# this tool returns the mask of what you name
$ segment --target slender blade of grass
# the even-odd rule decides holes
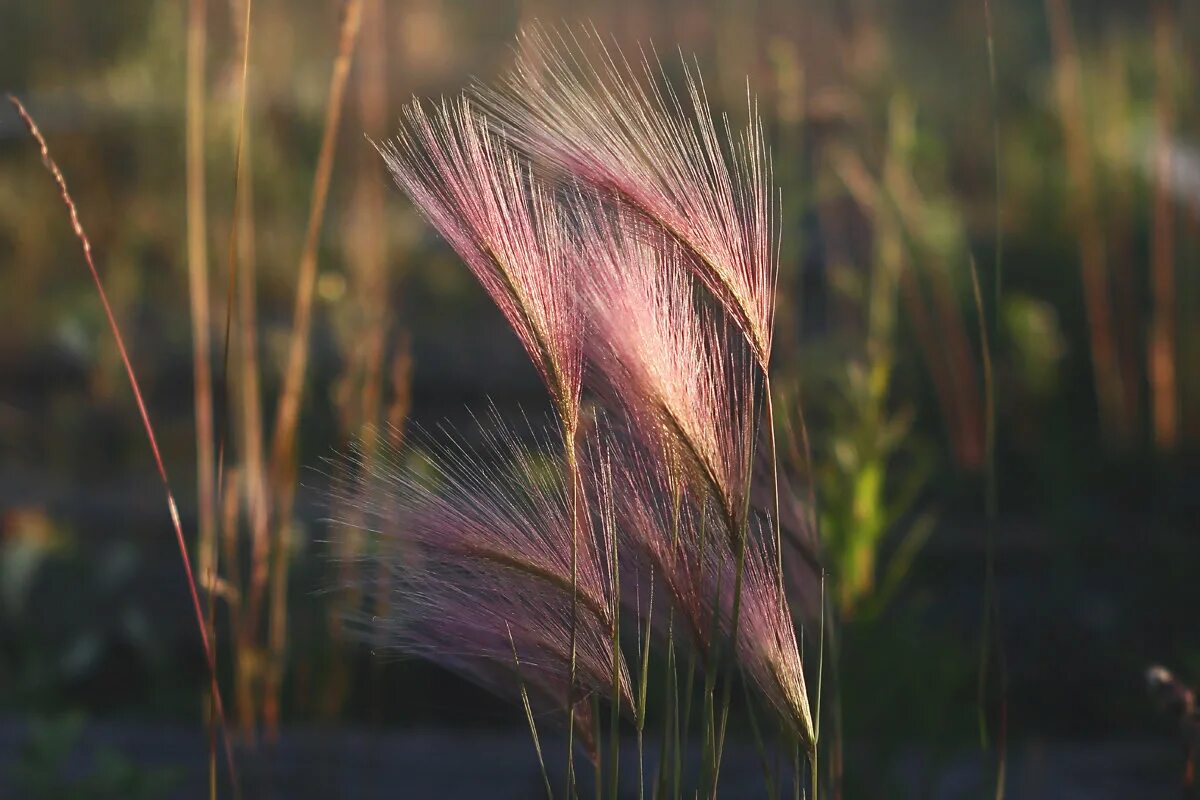
[[[272,442],[271,475],[275,487],[277,516],[270,575],[269,655],[264,694],[264,719],[271,732],[277,731],[283,657],[287,642],[286,593],[288,580],[287,519],[295,491],[295,448],[300,406],[308,359],[308,344],[317,271],[317,252],[331,178],[346,85],[361,23],[363,0],[346,0],[343,6],[338,48],[332,71],[321,145],[314,177],[312,195],[298,275],[292,330],[290,335],[283,388],[278,403]]]
[[[171,520],[180,554],[195,618],[200,634],[210,680],[210,686],[223,736],[226,761],[236,796],[241,796],[215,665],[213,653],[177,506],[145,402],[121,332],[94,261],[90,242],[80,220],[76,205],[69,192],[65,177],[51,155],[45,139],[35,121],[18,98],[9,93],[8,98],[39,147],[41,159],[58,187],[61,198],[68,212],[74,233],[80,243],[85,260],[102,305],[111,332],[114,338],[143,426],[164,491]]]
[[[981,720],[981,732],[986,738],[986,717],[987,665],[994,648],[997,665],[1001,717],[997,742],[998,759],[995,797],[999,800],[1004,796],[1006,757],[1007,678],[1003,648],[999,628],[999,611],[996,599],[995,576],[995,546],[998,505],[998,498],[995,459],[995,394],[990,346],[977,267],[972,257],[970,261],[973,291],[979,319],[986,402],[987,457],[986,492],[986,550],[985,599],[979,685]]]
[[[506,624],[516,672],[518,679],[523,708],[530,730],[548,800],[553,800],[553,793],[545,764],[540,740],[527,689],[521,674],[521,664],[510,628]]]

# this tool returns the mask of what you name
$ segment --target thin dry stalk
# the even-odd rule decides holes
[[[239,220],[237,295],[238,331],[237,361],[239,414],[240,419],[239,448],[245,484],[245,500],[252,549],[259,548],[266,552],[269,540],[270,498],[267,488],[262,414],[261,373],[258,350],[256,271],[251,181],[243,178],[238,187],[239,204],[235,212]],[[252,688],[254,668],[252,655],[254,622],[243,618],[243,624],[234,628],[239,638],[240,646],[238,673],[240,682],[251,694],[239,701],[239,713],[246,733],[252,733],[255,715]],[[247,152],[243,165],[249,175],[249,158]]]
[[[406,431],[406,424],[411,408],[411,378],[412,374],[411,337],[405,332],[401,336],[391,363],[389,379],[392,390],[392,399],[385,416],[387,432],[386,443],[389,447],[398,450],[404,442]]]
[[[239,628],[240,622],[239,610],[240,572],[238,553],[238,531],[241,500],[240,482],[241,478],[240,470],[232,468],[224,476],[225,482],[222,488],[222,505],[221,548],[220,557],[224,576],[221,585],[228,609],[230,629],[236,632]]]
[[[360,393],[360,418],[375,430],[382,408],[385,353],[388,329],[387,314],[389,300],[386,265],[387,241],[384,218],[385,186],[373,153],[365,148],[361,150],[360,171],[353,204],[357,235],[353,250],[358,286],[358,304],[364,316],[365,342],[362,351],[362,385]],[[387,80],[386,9],[381,0],[368,0],[364,15],[368,22],[360,66],[362,78],[359,82],[358,104],[363,128],[369,131],[380,131],[386,125],[388,84]]]
[[[1134,425],[1124,404],[1123,382],[1134,377],[1121,375],[1114,339],[1108,271],[1102,224],[1097,206],[1091,153],[1082,101],[1082,70],[1067,0],[1045,0],[1056,67],[1055,83],[1070,184],[1069,200],[1071,215],[1078,232],[1082,276],[1096,395],[1102,430],[1111,433],[1122,444],[1132,438]]]
[[[90,242],[81,224],[76,206],[69,192],[64,176],[50,154],[46,141],[36,123],[19,100],[11,94],[7,96],[38,145],[43,163],[57,184],[61,198],[68,212],[73,230],[81,245],[84,257],[100,299],[134,397],[163,487],[183,566],[194,613],[201,638],[210,680],[210,688],[223,736],[226,762],[236,794],[238,784],[237,775],[225,719],[224,706],[218,684],[212,647],[209,638],[178,510],[145,403],[122,336],[94,261]]]
[[[208,592],[207,619],[208,636],[215,641],[214,621],[217,560],[213,402],[211,363],[210,301],[208,278],[206,198],[205,185],[205,59],[207,28],[205,0],[192,0],[189,4],[186,69],[186,154],[187,259],[193,358],[193,405],[195,421],[198,525],[199,529],[198,562],[201,584]],[[210,730],[210,796],[216,795],[216,731]],[[210,710],[210,721],[215,725],[215,716]]]
[[[360,149],[355,167],[355,183],[345,223],[350,232],[345,241],[346,260],[349,264],[356,317],[349,322],[342,339],[346,366],[338,381],[336,396],[343,438],[357,439],[366,459],[374,459],[382,414],[389,295],[386,269],[386,232],[384,228],[384,176],[380,173],[374,152],[369,148]],[[384,9],[379,0],[367,0],[363,13],[364,23],[357,69],[357,110],[360,128],[371,133],[378,133],[386,123],[387,85]],[[365,537],[351,528],[336,539],[339,585],[354,587],[370,585],[357,579]],[[342,708],[350,682],[345,650],[339,649],[333,656],[330,674],[321,699],[322,713],[333,716]],[[328,626],[331,639],[339,643],[343,636],[343,622],[349,612],[362,605],[362,593],[355,587],[338,595],[329,610]]]
[[[263,719],[271,731],[277,729],[283,656],[286,645],[287,532],[289,515],[295,492],[295,444],[301,398],[308,358],[308,342],[317,269],[317,251],[332,170],[346,84],[360,27],[363,0],[346,0],[342,10],[338,50],[332,73],[321,147],[314,177],[312,199],[300,262],[292,330],[272,441],[270,471],[277,518],[269,569],[266,557],[254,565],[251,608],[257,610],[270,569],[269,657],[264,690]]]
[[[363,0],[347,0],[343,8],[338,50],[332,73],[321,147],[319,153],[305,238],[300,260],[293,320],[283,384],[272,441],[272,471],[277,487],[283,482],[290,483],[290,464],[293,456],[300,403],[308,359],[308,342],[317,269],[317,251],[331,177],[347,79],[360,26]]]
[[[191,314],[197,471],[197,501],[199,528],[199,569],[202,583],[206,583],[213,572],[210,556],[216,551],[215,467],[209,284],[208,275],[206,195],[205,184],[205,92],[206,0],[190,0],[187,39],[186,181],[188,276]]]
[[[253,0],[233,0],[231,14],[242,46],[240,56],[240,97],[234,132],[235,142],[232,210],[228,252],[228,303],[222,372],[228,374],[234,308],[237,316],[237,362],[240,474],[244,475],[246,505],[253,551],[266,554],[268,547],[270,505],[266,489],[257,330],[256,259],[254,240],[253,190],[250,165],[249,128],[246,119]],[[253,736],[256,712],[254,684],[258,661],[253,655],[255,620],[242,609],[242,584],[238,565],[237,528],[225,534],[228,579],[240,592],[230,599],[231,628],[235,638],[234,667],[237,713],[243,734]],[[223,434],[219,458],[223,461],[225,438]]]
[[[1171,135],[1175,116],[1172,41],[1175,23],[1168,3],[1160,2],[1155,5],[1154,26],[1154,46],[1156,77],[1155,120],[1153,236],[1151,247],[1152,291],[1153,305],[1148,346],[1148,369],[1152,398],[1152,415],[1154,442],[1159,451],[1171,451],[1177,446],[1179,437],[1178,398],[1176,375],[1176,290],[1174,270],[1174,211],[1170,191],[1172,151]]]

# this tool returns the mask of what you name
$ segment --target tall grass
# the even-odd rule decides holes
[[[542,375],[560,421],[553,446],[478,465],[496,480],[480,497],[419,473],[426,439],[405,435],[411,362],[404,341],[391,354],[381,169],[368,146],[354,172],[345,255],[357,321],[340,340],[345,366],[334,394],[340,436],[359,440],[362,451],[346,477],[361,476],[334,545],[352,593],[329,608],[331,639],[341,638],[347,610],[369,602],[398,648],[413,645],[399,619],[414,608],[459,614],[454,668],[515,701],[525,713],[550,795],[539,726],[565,722],[568,738],[598,758],[607,793],[618,792],[617,738],[623,727],[636,731],[640,790],[679,796],[697,786],[716,792],[736,681],[749,690],[741,704],[766,752],[773,727],[815,756],[822,706],[807,710],[808,688],[791,652],[791,615],[809,623],[789,579],[788,480],[803,475],[822,486],[821,535],[800,575],[831,575],[820,585],[822,624],[877,615],[896,594],[933,525],[924,503],[932,472],[904,367],[911,332],[957,468],[986,471],[988,531],[980,709],[1007,690],[992,603],[997,515],[997,388],[1009,373],[1001,296],[1003,209],[1024,203],[1003,196],[993,11],[985,0],[995,168],[995,300],[989,305],[976,273],[965,283],[972,206],[930,181],[920,98],[875,74],[835,96],[782,33],[770,46],[780,85],[776,173],[787,188],[801,181],[800,149],[817,153],[813,212],[789,193],[782,211],[754,100],[746,130],[714,113],[694,63],[646,67],[597,37],[535,29],[522,39],[515,71],[495,91],[483,89],[423,121],[428,133],[405,158],[444,152],[468,132],[478,139],[459,167],[479,174],[454,203],[493,201],[490,240],[475,230],[451,244],[498,275],[490,288]],[[310,376],[321,234],[346,102],[372,136],[388,123],[381,0],[345,3],[304,234],[277,413],[263,413],[274,369],[261,351],[250,134],[247,112],[251,2],[230,3],[242,75],[229,238],[225,361],[214,383],[208,246],[204,119],[214,107],[205,96],[206,2],[187,5],[186,246],[192,328],[198,512],[197,584],[209,592],[208,663],[217,662],[218,608],[228,611],[234,716],[247,735],[279,724],[288,651],[288,571],[294,542],[298,452]],[[1076,40],[1069,0],[1046,0],[1055,79],[1052,107],[1062,134],[1070,231],[1079,252],[1086,332],[1101,430],[1123,447],[1137,442],[1143,423],[1160,453],[1178,449],[1188,434],[1189,348],[1183,240],[1196,234],[1176,182],[1178,137],[1189,125],[1175,12],[1157,3],[1151,35],[1149,222],[1144,277],[1132,251],[1141,244],[1139,187],[1129,170],[1109,176],[1111,149],[1137,147],[1131,51],[1111,46],[1098,82],[1085,39]],[[818,218],[854,351],[837,382],[823,383],[804,359],[800,379],[786,371],[795,339],[774,331],[800,325],[786,295],[796,277],[776,270],[777,252],[809,252],[791,243],[811,215]],[[421,540],[410,518],[447,505],[467,522],[499,507],[528,516],[526,503],[546,492],[571,513],[548,565],[530,556],[528,542],[445,551],[446,543]],[[583,367],[556,365],[550,308],[563,298],[508,268],[520,259],[544,260],[548,234],[570,272],[585,275],[570,315]],[[760,20],[729,5],[718,55],[723,98],[741,97],[741,70]],[[831,385],[834,411],[818,425],[818,456],[776,453],[775,432],[798,422],[801,383],[807,400]],[[471,624],[462,602],[537,584],[533,599],[494,616],[484,632]],[[318,705],[331,716],[346,700],[348,667],[340,653]],[[858,117],[848,96],[883,90],[882,138],[871,140],[872,110]],[[644,750],[661,723],[660,775],[646,777]],[[981,714],[988,742],[1003,750],[1006,720]],[[689,740],[705,751],[701,775],[681,775]],[[532,198],[544,219],[516,232],[510,222]],[[222,400],[228,405],[235,462],[225,469]],[[1089,98],[1103,81],[1115,95],[1097,120]],[[398,474],[416,507],[394,517]],[[824,769],[836,787],[841,768],[837,743]],[[573,752],[567,752],[567,794],[579,792]],[[866,256],[836,244],[864,232]],[[781,792],[780,768],[763,758],[767,782]],[[551,619],[548,632],[527,623],[532,608]],[[843,191],[854,201],[850,215],[827,199]],[[435,227],[461,225],[462,208],[452,208]],[[837,631],[828,632],[829,661],[838,663]],[[355,96],[348,69],[356,57],[361,71]],[[841,724],[836,693],[824,712]],[[665,697],[662,719],[651,713],[655,696]],[[966,325],[973,297],[980,328]],[[606,717],[592,701],[612,697]]]
[[[1128,444],[1134,438],[1134,410],[1129,409],[1125,385],[1136,377],[1123,374],[1118,358],[1115,341],[1108,260],[1103,237],[1103,225],[1097,205],[1093,148],[1087,132],[1082,71],[1069,0],[1045,0],[1055,62],[1055,85],[1058,111],[1063,134],[1066,161],[1071,184],[1071,215],[1078,237],[1082,280],[1096,397],[1102,431],[1114,438],[1117,444]]]
[[[525,705],[540,757],[530,698],[562,707],[567,725],[566,795],[577,795],[573,753],[576,736],[587,745],[614,798],[618,789],[619,711],[633,715],[642,747],[649,655],[639,644],[641,687],[633,700],[621,647],[621,605],[646,618],[644,637],[666,643],[670,670],[675,640],[674,613],[683,619],[704,674],[700,736],[705,755],[698,786],[707,795],[717,791],[734,684],[740,675],[775,711],[786,735],[813,757],[816,745],[803,669],[783,588],[779,532],[771,508],[759,513],[750,503],[756,433],[768,383],[776,246],[770,168],[754,109],[744,137],[716,127],[698,77],[688,73],[685,106],[647,65],[641,72],[601,45],[597,56],[584,55],[584,44],[537,29],[526,38],[525,61],[500,95],[481,88],[482,111],[469,100],[445,101],[431,113],[413,104],[401,136],[380,150],[401,188],[458,252],[511,325],[544,381],[559,423],[562,449],[546,496],[530,456],[509,433],[482,432],[501,454],[495,464],[456,444],[429,487],[395,461],[378,465],[361,455],[350,467],[363,478],[341,489],[342,522],[361,525],[378,539],[373,549],[393,573],[397,617],[375,617],[385,646],[432,658]],[[607,770],[602,770],[601,717],[576,694],[577,677],[596,699],[612,697]],[[665,623],[641,603],[663,585],[674,606]],[[691,680],[683,697],[668,671],[668,707],[691,706]],[[583,426],[581,387],[599,407]],[[599,644],[606,638],[612,669],[606,678]]]
[[[233,129],[234,145],[233,201],[227,258],[229,276],[227,317],[223,371],[227,370],[232,337],[231,320],[237,319],[237,397],[229,404],[237,407],[237,438],[241,466],[237,476],[231,476],[225,491],[243,496],[253,553],[261,554],[269,535],[270,502],[265,465],[258,336],[257,277],[250,133],[247,112],[250,73],[249,69],[253,14],[253,0],[246,0],[233,13],[241,46],[239,103]],[[240,565],[239,515],[233,514],[223,534],[227,579],[236,589],[227,598],[238,714],[243,736],[253,737],[256,727],[255,671],[258,660],[254,655],[254,622],[244,608],[245,586]],[[244,491],[237,492],[235,479],[244,481]]]
[[[146,405],[119,326],[114,315],[102,280],[93,259],[92,248],[67,185],[64,175],[50,154],[47,143],[38,126],[20,101],[13,95],[7,96],[39,147],[43,163],[58,187],[61,199],[67,209],[73,231],[80,243],[84,257],[120,356],[123,367],[136,403],[143,427],[165,494],[169,514],[178,546],[193,609],[200,635],[209,675],[211,696],[219,725],[222,732],[227,767],[236,793],[238,784],[236,769],[226,723],[224,705],[218,682],[213,645],[200,601],[195,577],[178,509]]]

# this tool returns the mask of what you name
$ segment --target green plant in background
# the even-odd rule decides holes
[[[823,547],[833,573],[835,600],[844,616],[878,614],[894,594],[932,530],[935,516],[918,505],[937,468],[934,445],[914,429],[917,401],[912,386],[897,387],[897,375],[905,366],[906,348],[917,350],[932,384],[944,424],[949,458],[961,467],[978,468],[982,454],[982,431],[975,365],[951,265],[967,263],[963,220],[942,190],[927,197],[920,185],[929,181],[929,149],[920,137],[915,107],[903,93],[895,93],[889,102],[880,164],[871,166],[866,155],[873,148],[836,141],[825,147],[835,186],[849,195],[856,207],[848,211],[827,200],[819,210],[825,232],[840,230],[846,214],[870,226],[871,236],[830,242],[830,279],[835,301],[849,321],[835,336],[836,357],[825,360],[825,372],[805,395],[824,413],[815,445]],[[906,341],[910,329],[916,342]]]
[[[21,757],[12,774],[14,784],[29,800],[151,800],[168,796],[180,784],[181,770],[171,767],[146,768],[135,763],[111,747],[100,748],[94,755],[90,771],[80,775],[70,764],[84,731],[85,719],[81,714],[72,713],[52,718],[35,717],[29,724],[29,733],[21,752]]]
[[[1056,311],[1051,305],[1023,294],[1015,294],[1004,298],[1001,308],[1001,330],[1009,349],[1009,359],[1016,383],[1032,402],[1046,404],[1060,388],[1059,368],[1067,348]]]
[[[931,475],[933,466],[927,450],[912,440],[912,410],[889,410],[892,365],[885,361],[851,362],[832,384],[840,405],[825,454],[817,473],[821,494],[820,520],[826,557],[833,572],[837,602],[844,617],[877,614],[893,595],[933,528],[934,515],[927,512],[912,516],[918,500]],[[900,542],[880,572],[880,551],[889,532],[898,534]]]

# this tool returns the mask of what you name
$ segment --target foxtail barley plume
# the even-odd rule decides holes
[[[352,476],[336,491],[339,515],[347,524],[366,528],[375,540],[373,550],[390,582],[384,588],[401,614],[396,619],[375,619],[376,641],[381,648],[436,661],[492,688],[496,673],[512,670],[515,648],[527,681],[565,708],[572,611],[571,551],[572,519],[562,472],[525,447],[495,416],[479,429],[483,444],[477,448],[414,434],[413,441],[427,454],[414,465],[402,465],[399,455],[386,449],[377,458],[351,458]],[[584,689],[613,697],[611,628],[616,597],[609,560],[611,526],[585,516],[580,523],[577,636],[578,678]],[[627,673],[622,660],[617,694],[627,708],[631,702]]]
[[[572,182],[586,182],[637,211],[678,241],[699,278],[720,302],[745,337],[758,363],[765,369],[771,355],[777,258],[777,203],[773,194],[770,162],[754,100],[748,98],[749,124],[736,136],[727,116],[716,121],[697,71],[684,62],[685,87],[681,97],[667,82],[661,65],[653,66],[648,57],[635,67],[619,51],[606,46],[597,34],[563,35],[534,26],[522,34],[515,68],[499,89],[477,89],[481,101],[507,125],[506,133],[534,158],[557,168]]]
[[[716,724],[711,688],[729,658],[812,754],[815,732],[793,622],[784,592],[779,480],[771,481],[774,504],[763,503],[756,448],[760,410],[771,435],[769,390],[777,256],[777,208],[762,127],[750,98],[749,123],[736,136],[728,118],[714,116],[696,70],[684,63],[684,90],[673,90],[660,64],[632,64],[594,35],[568,37],[535,27],[523,35],[517,66],[501,87],[433,106],[409,105],[399,137],[379,149],[398,185],[460,256],[513,328],[549,391],[563,436],[563,451],[552,456],[531,449],[494,416],[480,426],[478,447],[417,436],[405,465],[396,453],[352,457],[348,479],[337,492],[345,523],[370,529],[395,616],[373,621],[383,648],[431,659],[504,696],[520,699],[533,726],[532,709],[567,709],[568,731],[588,741],[595,716],[586,695],[612,698],[612,742],[619,740],[618,711],[633,712],[641,753],[650,642],[667,641],[673,666],[675,613],[702,659],[710,724]],[[622,651],[622,612],[633,606],[646,623],[640,689],[634,693]],[[727,714],[705,735],[719,764]],[[659,586],[670,597],[656,612],[641,604]],[[765,464],[774,478],[776,453],[772,434]],[[568,795],[576,789],[568,760]]]
[[[545,382],[566,432],[577,429],[582,373],[583,314],[577,302],[576,274],[569,230],[549,189],[534,179],[526,165],[499,139],[491,123],[475,112],[468,100],[444,101],[430,114],[417,102],[405,109],[405,129],[380,150],[397,184],[457,252],[510,323]]]
[[[679,455],[678,459],[665,458],[662,467],[668,470],[675,462],[687,464],[701,489],[712,492],[732,538],[737,535],[748,484],[747,472],[753,433],[752,382],[748,365],[724,339],[720,321],[698,300],[678,246],[651,231],[640,231],[641,223],[627,213],[616,211],[613,215],[597,214],[583,224],[587,272],[584,289],[595,335],[591,339],[591,357],[603,375],[607,394],[616,398],[651,451]]]

